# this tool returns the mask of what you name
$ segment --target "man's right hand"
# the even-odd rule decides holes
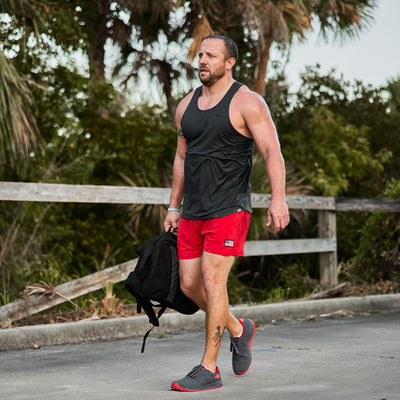
[[[165,231],[167,231],[171,228],[172,228],[171,231],[173,233],[178,232],[178,228],[180,216],[180,213],[176,211],[172,210],[170,211],[168,211],[164,224]]]

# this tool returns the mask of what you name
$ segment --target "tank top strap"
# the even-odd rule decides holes
[[[235,82],[233,83],[228,91],[221,101],[224,105],[229,105],[233,97],[243,84],[237,81],[233,81]]]
[[[200,96],[202,90],[202,86],[200,86],[196,88],[193,96],[190,103],[194,103],[197,104],[198,99]]]

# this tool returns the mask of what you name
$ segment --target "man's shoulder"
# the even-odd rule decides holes
[[[177,106],[176,113],[176,118],[180,120],[182,118],[183,114],[188,106],[195,92],[195,90],[193,90],[183,98],[180,100]]]
[[[257,93],[248,88],[245,84],[241,84],[241,85],[238,91],[237,92],[238,97],[243,98],[241,99],[246,99],[250,101],[263,101],[263,98]]]
[[[197,89],[194,89],[179,101],[178,106],[182,105],[180,104],[185,104],[187,105],[189,103],[193,96],[196,90]]]
[[[248,88],[246,85],[242,84],[242,85],[237,92],[234,97],[234,101],[236,105],[240,107],[241,110],[246,109],[251,109],[257,106],[265,106],[265,100],[257,93]]]

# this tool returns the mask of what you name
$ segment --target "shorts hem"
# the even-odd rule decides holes
[[[238,253],[236,252],[224,254],[221,254],[221,252],[211,251],[204,250],[199,256],[185,255],[187,256],[178,256],[178,260],[190,260],[202,257],[202,256],[204,252],[209,253],[215,255],[223,256],[230,257],[228,256],[240,257],[244,257],[244,252],[240,252]]]

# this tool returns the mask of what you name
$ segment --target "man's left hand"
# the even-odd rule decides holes
[[[277,233],[288,225],[290,221],[288,209],[286,202],[283,198],[282,200],[271,200],[270,206],[268,210],[268,215],[267,226],[270,226],[273,222],[274,226],[274,230],[276,234]]]

